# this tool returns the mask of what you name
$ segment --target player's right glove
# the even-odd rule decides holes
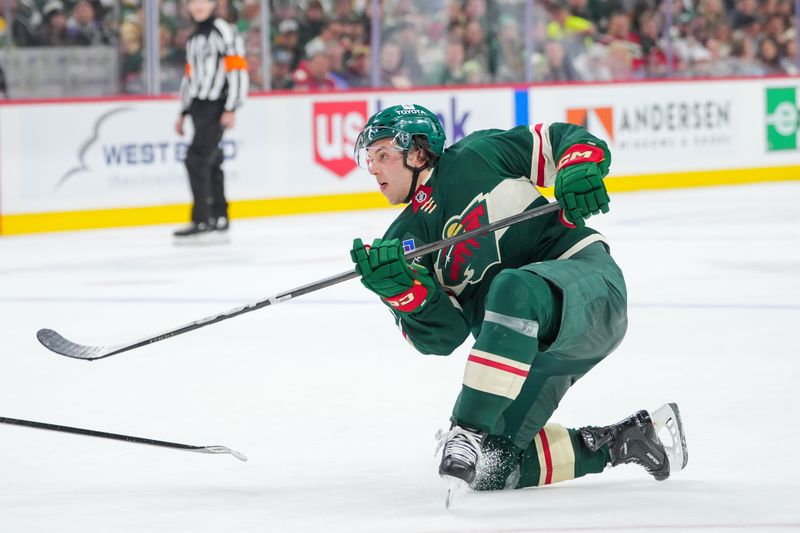
[[[415,313],[423,308],[433,294],[435,283],[425,267],[417,264],[411,265],[405,260],[402,247],[398,239],[385,240],[377,239],[369,246],[364,245],[361,239],[354,239],[351,257],[364,286],[381,297],[392,308],[403,313]]]
[[[584,227],[584,219],[589,217],[593,214],[605,213],[609,211],[609,199],[603,179],[603,174],[598,164],[604,157],[602,150],[596,146],[585,144],[579,144],[568,148],[559,161],[558,170],[555,182],[555,196],[563,208],[563,213],[568,222],[578,227]]]

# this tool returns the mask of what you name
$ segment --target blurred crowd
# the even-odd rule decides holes
[[[529,70],[534,81],[597,81],[669,77],[792,75],[798,73],[793,0],[536,0],[532,16],[526,19],[525,0],[380,0],[378,13],[373,13],[371,0],[271,0],[270,26],[266,38],[270,45],[270,87],[285,90],[329,90],[372,86],[372,54],[378,54],[378,85],[400,89],[416,86],[523,82]],[[141,0],[0,0],[0,17],[6,15],[5,2],[10,6],[11,19],[0,18],[0,44],[10,39],[16,47],[105,45],[119,47],[123,91],[143,92],[143,12]],[[183,71],[185,43],[193,28],[183,0],[161,0],[159,34],[162,92],[177,91]],[[267,88],[262,72],[262,26],[259,0],[218,0],[217,15],[236,24],[245,41],[252,89]],[[379,17],[379,50],[371,50],[372,15]],[[525,54],[525,31],[533,35],[533,53]]]

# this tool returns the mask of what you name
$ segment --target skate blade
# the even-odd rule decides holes
[[[184,237],[173,237],[173,243],[177,246],[202,246],[226,244],[230,243],[230,238],[227,232],[221,232],[213,231],[192,236]]]
[[[447,510],[450,508],[458,494],[464,490],[467,485],[463,480],[449,476],[443,474],[442,478],[445,483],[445,509]]]
[[[683,425],[679,410],[677,404],[673,403],[668,403],[651,412],[651,418],[658,437],[661,441],[669,458],[670,472],[672,473],[682,470],[686,465],[688,461],[688,452]],[[669,434],[671,442],[667,443],[663,436],[665,432]]]

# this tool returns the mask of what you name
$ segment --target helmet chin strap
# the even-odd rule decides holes
[[[411,202],[414,193],[416,189],[419,177],[422,171],[428,167],[427,163],[421,167],[413,167],[408,164],[408,151],[404,151],[404,166],[412,171],[412,179],[408,194],[402,203],[408,204],[407,203]]]

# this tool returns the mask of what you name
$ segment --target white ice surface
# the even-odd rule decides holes
[[[654,408],[669,400],[680,403],[688,436],[688,469],[659,484],[633,464],[549,487],[487,494],[465,493],[447,513],[433,455],[435,430],[445,426],[460,383],[468,344],[447,358],[418,355],[401,339],[384,307],[355,280],[92,364],[55,355],[38,345],[34,332],[47,326],[80,343],[117,345],[350,269],[348,252],[353,236],[378,237],[397,212],[392,210],[234,221],[230,246],[179,249],[171,244],[169,226],[0,238],[0,415],[194,444],[231,446],[250,456],[246,464],[227,456],[205,455],[0,425],[0,532],[377,532],[670,531],[782,531],[800,529],[800,399],[800,183],[613,195],[611,213],[590,222],[608,237],[629,284],[630,329],[619,349],[569,391],[553,420],[569,427],[613,422],[641,408]]]

